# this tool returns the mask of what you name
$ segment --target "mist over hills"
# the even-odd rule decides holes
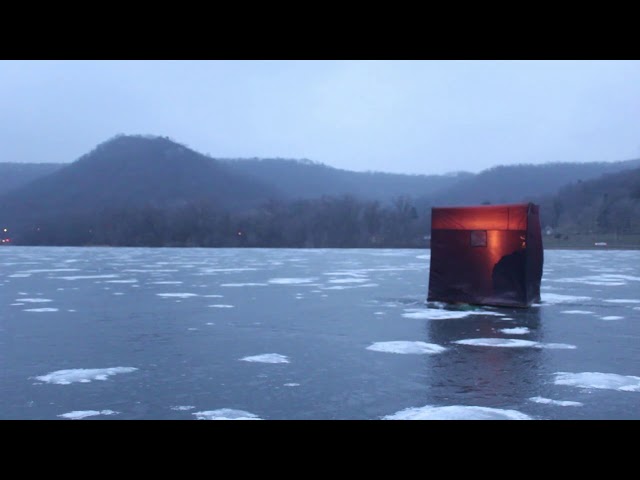
[[[120,135],[101,144],[71,164],[28,164],[0,163],[0,222],[10,227],[14,244],[198,246],[289,246],[312,247],[424,246],[430,230],[430,206],[533,201],[541,204],[543,224],[566,230],[632,233],[640,229],[634,218],[640,218],[640,160],[613,162],[499,166],[474,174],[464,172],[447,175],[407,175],[378,172],[352,172],[305,160],[269,159],[215,159],[197,152],[166,137]]]

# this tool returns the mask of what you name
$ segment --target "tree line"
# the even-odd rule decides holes
[[[397,197],[390,203],[361,200],[349,195],[336,197],[326,196],[289,202],[270,200],[258,208],[242,213],[234,213],[217,208],[213,202],[193,201],[169,208],[149,205],[139,207],[102,209],[96,212],[50,217],[43,221],[37,221],[26,227],[15,239],[14,244],[88,246],[95,245],[169,247],[249,247],[328,248],[427,248],[430,229],[430,207],[417,208],[410,197]]]

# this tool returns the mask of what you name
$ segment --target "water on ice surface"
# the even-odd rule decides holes
[[[414,407],[427,406],[425,415],[474,418],[514,411],[535,419],[640,419],[637,394],[640,388],[640,298],[638,294],[640,255],[639,251],[545,251],[542,303],[525,309],[427,303],[429,271],[428,250],[248,249],[12,247],[0,249],[0,282],[4,301],[0,303],[0,362],[3,371],[0,411],[5,419],[62,419],[61,414],[112,409],[120,414],[92,416],[87,419],[189,419],[234,416],[208,412],[224,406],[259,415],[262,419],[377,419]],[[447,349],[435,354],[426,353],[425,343]],[[158,294],[189,292],[189,296],[164,297]],[[113,366],[116,370],[75,368]],[[188,410],[173,410],[171,406],[194,406]],[[555,372],[591,372],[556,376]],[[251,358],[280,364],[244,361]],[[72,265],[74,271],[57,271]]]

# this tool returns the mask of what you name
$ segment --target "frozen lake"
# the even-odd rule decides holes
[[[495,308],[452,310],[425,303],[429,269],[429,250],[188,249],[0,247],[0,419],[493,419],[640,419],[640,251],[545,251],[542,304],[526,310]]]

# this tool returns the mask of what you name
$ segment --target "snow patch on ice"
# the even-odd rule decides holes
[[[565,310],[567,311],[563,311],[560,313],[571,314],[592,314],[595,312],[583,310]]]
[[[556,294],[543,292],[541,295],[543,303],[553,304],[562,303],[580,302],[585,301],[591,300],[591,297],[585,296],[576,296]]]
[[[234,308],[234,305],[222,304],[215,304],[213,305],[208,305],[208,307],[217,308]]]
[[[640,300],[634,299],[606,299],[605,302],[614,303],[629,303],[636,304],[640,303]]]
[[[98,380],[105,381],[110,376],[122,373],[130,373],[139,369],[132,367],[113,367],[101,369],[68,369],[56,371],[34,378],[44,382],[53,384],[66,385],[77,382],[82,383],[87,383],[93,380]]]
[[[68,419],[75,420],[81,419],[93,416],[104,415],[114,415],[120,413],[115,411],[109,410],[103,410],[99,411],[93,410],[89,410],[85,411],[74,411],[67,413],[59,415],[57,416]]]
[[[248,356],[240,359],[242,361],[252,362],[269,363],[275,364],[276,363],[291,363],[287,356],[279,354],[273,353],[268,354],[264,354],[252,356]]]
[[[318,279],[316,278],[275,278],[268,280],[268,283],[273,284],[287,285],[292,284],[305,284],[310,283]]]
[[[458,344],[475,346],[488,347],[513,348],[520,348],[527,347],[551,349],[576,349],[577,347],[573,345],[558,343],[550,343],[546,344],[528,340],[517,339],[493,338],[475,338],[473,339],[466,339],[453,342]]]
[[[562,406],[583,406],[583,403],[574,401],[562,401],[550,399],[542,397],[530,397],[529,400],[536,403],[547,404]]]
[[[16,301],[32,303],[43,303],[50,302],[53,300],[41,298],[20,298],[15,300]]]
[[[602,316],[601,319],[607,321],[620,320],[625,318],[622,316]]]
[[[32,309],[25,309],[22,311],[29,312],[54,312],[58,311],[58,308],[34,308]]]
[[[490,315],[503,317],[505,314],[491,311],[479,310],[457,311],[437,309],[405,309],[405,313],[402,314],[403,318],[441,320],[439,319],[457,319],[466,317],[470,315]]]
[[[268,286],[268,283],[227,283],[219,285],[222,287],[236,287],[255,286]]]
[[[501,332],[507,334],[523,335],[524,334],[530,333],[530,330],[526,327],[517,327],[513,328],[508,328],[500,329]]]
[[[119,276],[117,275],[86,275],[82,276],[72,276],[52,277],[56,279],[71,280],[96,279],[112,278],[116,278]]]
[[[198,296],[197,294],[189,293],[157,293],[156,295],[161,297],[172,298],[176,297],[177,298],[186,298]]]
[[[588,372],[575,373],[563,372],[555,372],[555,384],[571,386],[582,388],[609,389],[623,391],[636,392],[640,392],[640,377],[634,376],[627,376],[610,373]]]
[[[246,411],[230,409],[219,409],[217,410],[196,412],[192,414],[199,420],[263,420],[256,415]]]
[[[195,406],[173,406],[172,405],[171,410],[180,411],[187,411],[195,408]]]
[[[423,407],[409,408],[400,411],[394,414],[382,417],[383,420],[529,420],[533,418],[516,410],[512,410],[475,406],[432,406],[428,405]]]
[[[386,342],[377,342],[367,347],[367,350],[390,353],[403,354],[433,354],[440,353],[446,350],[446,348],[436,344],[432,344],[419,341],[388,341]]]

